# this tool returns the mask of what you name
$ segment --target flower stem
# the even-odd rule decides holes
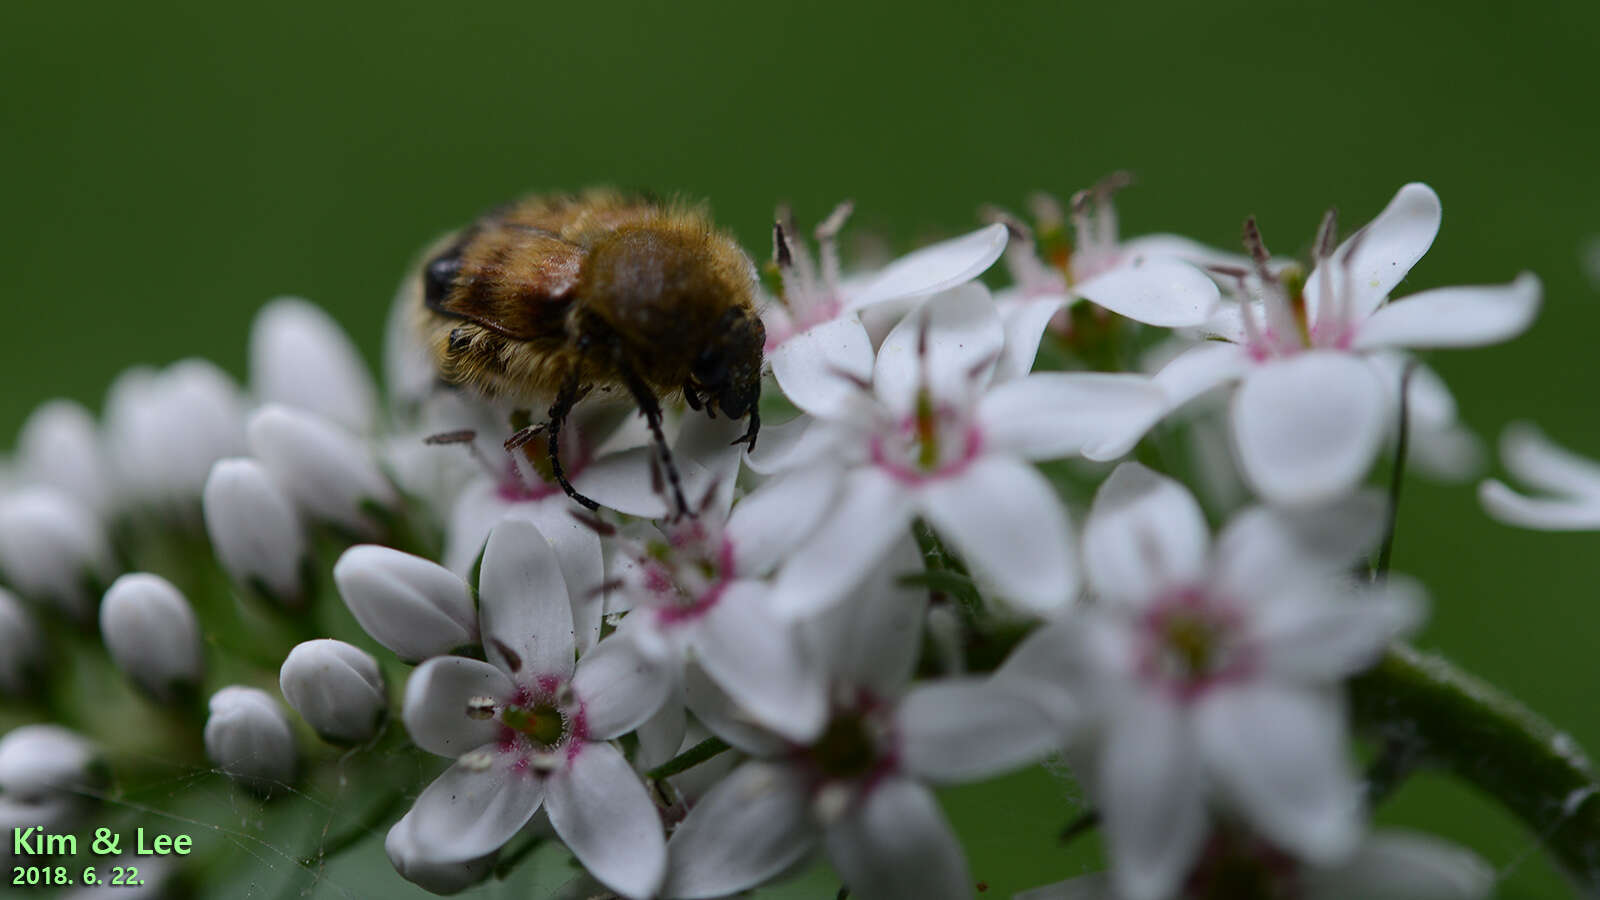
[[[1396,448],[1388,494],[1388,512],[1384,537],[1374,569],[1374,581],[1384,581],[1389,571],[1397,529],[1400,499],[1407,459],[1409,438],[1409,405],[1408,390],[1410,380],[1417,364],[1414,359],[1405,364],[1399,383],[1399,405]]]
[[[695,745],[672,759],[648,772],[647,777],[652,780],[659,780],[678,774],[696,766],[730,749],[730,745],[718,738],[711,737]]]
[[[1405,746],[1418,765],[1441,769],[1476,785],[1521,819],[1586,895],[1600,895],[1600,781],[1593,765],[1573,739],[1504,692],[1460,670],[1443,658],[1397,643],[1374,668],[1351,683],[1357,726],[1390,746]]]

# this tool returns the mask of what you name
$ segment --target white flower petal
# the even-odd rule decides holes
[[[503,726],[493,719],[476,719],[468,715],[469,702],[484,696],[500,703],[513,696],[514,686],[501,670],[485,662],[464,657],[442,656],[428,660],[414,670],[407,681],[402,714],[408,732],[417,746],[436,754],[454,758],[497,739]]]
[[[1479,495],[1480,501],[1491,516],[1507,524],[1537,530],[1600,530],[1600,498],[1586,497],[1575,499],[1530,498],[1517,493],[1498,480],[1490,479],[1480,484]]]
[[[1224,593],[1266,604],[1281,584],[1302,582],[1308,577],[1329,576],[1350,570],[1375,549],[1385,530],[1388,505],[1386,496],[1375,490],[1361,490],[1321,505],[1290,509],[1255,506],[1240,512],[1224,527],[1216,542],[1215,580]]]
[[[571,676],[575,662],[575,632],[569,593],[557,559],[547,540],[533,524],[517,519],[504,519],[491,533],[484,554],[480,584],[480,615],[483,641],[487,659],[507,672],[534,676],[554,675],[563,680]]]
[[[648,771],[669,761],[685,748],[685,737],[688,732],[688,721],[687,712],[681,696],[670,696],[655,714],[638,726],[636,733],[639,740],[639,749],[633,763],[640,771]]]
[[[848,315],[823,323],[792,336],[767,354],[773,372],[784,395],[797,407],[813,415],[835,418],[861,389],[858,384],[870,381],[873,363],[873,349],[866,330],[856,316]]]
[[[599,639],[604,611],[604,598],[601,588],[605,580],[603,551],[600,537],[594,530],[572,517],[574,506],[563,497],[538,502],[512,505],[506,516],[530,521],[547,540],[559,564],[571,601],[578,650],[581,654],[592,648]]]
[[[1373,665],[1390,642],[1408,634],[1422,623],[1426,610],[1425,595],[1417,583],[1392,576],[1381,586],[1341,590],[1313,583],[1301,586],[1299,590],[1281,590],[1257,608],[1251,623],[1252,643],[1261,648],[1260,666],[1274,676],[1306,683],[1334,683]]]
[[[1084,662],[1082,629],[1085,623],[1083,617],[1066,617],[1034,630],[1009,655],[994,676],[1026,696],[1053,724],[1062,741],[1081,724],[1084,716],[1079,690]]]
[[[1338,863],[1354,851],[1362,833],[1362,791],[1348,768],[1342,706],[1333,695],[1271,684],[1253,684],[1215,690],[1202,699],[1193,714],[1200,753],[1226,793],[1265,839],[1317,865]]]
[[[1078,574],[1069,521],[1049,482],[1033,466],[1007,456],[980,456],[958,475],[929,482],[920,492],[919,504],[938,533],[950,542],[972,568],[1003,596],[1029,611],[1042,614],[1066,607],[1075,597]]]
[[[1164,393],[1149,377],[1131,374],[1044,372],[1008,381],[987,392],[979,402],[977,413],[985,444],[1035,460],[1055,459],[1080,453],[1099,459],[1118,457],[1130,449],[1167,410]]]
[[[946,821],[931,790],[905,777],[890,776],[873,785],[858,807],[833,824],[826,832],[826,844],[831,861],[852,893],[878,900],[933,900],[939,898],[966,900],[974,893],[962,846]]]
[[[668,842],[670,865],[662,896],[687,900],[724,896],[764,883],[805,857],[815,845],[818,836],[809,816],[809,795],[802,775],[789,767],[762,762],[749,762],[735,770],[695,805]]]
[[[814,463],[822,459],[836,437],[835,430],[808,415],[803,414],[780,424],[763,424],[756,449],[746,454],[746,464],[757,474],[768,475]]]
[[[1233,343],[1214,341],[1207,341],[1189,349],[1167,363],[1154,377],[1155,382],[1164,391],[1169,408],[1174,409],[1218,386],[1244,376],[1250,369],[1252,362],[1246,349]]]
[[[744,753],[758,757],[769,757],[781,755],[791,747],[789,743],[756,723],[749,714],[710,678],[696,661],[691,660],[685,667],[683,681],[684,696],[687,707],[710,732]]]
[[[1210,538],[1204,515],[1194,497],[1180,484],[1137,463],[1130,462],[1121,464],[1100,488],[1084,526],[1084,555],[1089,584],[1102,596],[1143,601],[1169,588],[1190,584],[1200,579],[1206,565]]]
[[[605,742],[584,744],[568,768],[550,776],[546,806],[553,828],[584,867],[599,881],[626,897],[651,897],[660,886],[666,869],[667,855],[661,820],[644,786],[620,752]]]
[[[1338,278],[1349,277],[1348,289],[1353,302],[1350,312],[1353,321],[1359,322],[1374,311],[1428,250],[1437,234],[1442,214],[1439,198],[1431,188],[1421,182],[1404,185],[1381,213],[1363,229],[1343,242],[1331,258]],[[1314,270],[1306,283],[1307,304],[1313,310],[1319,310],[1321,279]]]
[[[1203,773],[1183,714],[1166,699],[1153,693],[1131,692],[1115,711],[1099,755],[1099,799],[1115,884],[1125,900],[1164,900],[1172,895],[1191,868],[1207,832]]]
[[[483,880],[492,870],[495,860],[492,855],[463,862],[438,863],[427,860],[422,849],[417,846],[413,833],[414,813],[409,811],[389,831],[385,839],[385,851],[396,871],[404,878],[434,894],[447,895],[458,893]]]
[[[1275,503],[1300,505],[1328,501],[1354,488],[1367,473],[1388,429],[1384,388],[1366,362],[1346,354],[1317,351],[1254,368],[1235,395],[1231,415],[1233,438],[1243,473],[1260,495]]]
[[[1022,298],[997,303],[1005,334],[1005,345],[995,370],[994,381],[998,383],[1027,375],[1032,370],[1044,332],[1053,316],[1070,301],[1066,295],[1054,294]]]
[[[571,683],[573,689],[584,706],[586,723],[593,740],[610,740],[633,730],[656,712],[666,700],[671,688],[669,676],[642,657],[628,640],[613,639],[602,641],[580,659]]]
[[[1358,897],[1364,900],[1484,900],[1492,895],[1496,881],[1495,870],[1469,850],[1425,834],[1400,830],[1389,830],[1372,835],[1346,864],[1333,870],[1308,872],[1305,879],[1307,900],[1345,900]]]
[[[1074,286],[1075,293],[1112,312],[1146,324],[1164,327],[1189,327],[1203,324],[1219,302],[1220,294],[1214,282],[1194,266],[1172,259],[1136,257],[1127,264],[1120,265]]]
[[[821,733],[827,714],[825,678],[803,654],[793,627],[781,621],[771,609],[764,583],[740,580],[727,586],[721,596],[699,624],[693,643],[697,658],[706,673],[761,725],[798,743],[806,743]]]
[[[468,763],[457,762],[432,782],[416,800],[410,813],[413,842],[421,858],[430,862],[464,862],[486,856],[503,846],[532,818],[545,796],[546,782],[512,755],[499,753],[491,746],[482,748],[493,755],[493,764],[487,769]]]
[[[819,611],[839,601],[865,578],[897,538],[906,532],[911,520],[911,498],[907,489],[880,470],[868,468],[851,472],[842,484],[837,505],[806,543],[794,552],[778,574],[769,603],[784,617],[796,618]]]
[[[836,606],[806,622],[805,640],[814,655],[825,661],[818,664],[835,685],[845,684],[866,688],[880,696],[899,696],[911,677],[922,648],[922,625],[928,609],[928,590],[898,585],[901,576],[921,572],[925,566],[914,540],[908,534],[899,541],[856,592],[851,602]]]
[[[1571,452],[1548,439],[1537,427],[1527,423],[1514,423],[1506,428],[1501,437],[1500,450],[1506,468],[1520,479],[1535,487],[1559,494],[1571,494],[1600,499],[1600,463]]]
[[[1004,251],[1008,236],[1005,225],[996,223],[960,237],[947,240],[917,250],[892,262],[857,290],[850,291],[845,308],[852,310],[899,298],[931,295],[969,282],[990,267]]]
[[[812,466],[774,477],[741,499],[731,511],[724,533],[733,543],[734,568],[738,577],[758,577],[768,574],[792,548],[804,542],[835,503],[843,473],[833,466]]]
[[[1059,746],[1060,730],[1042,715],[1040,706],[1004,679],[948,679],[914,688],[900,703],[896,712],[903,766],[918,777],[937,782],[968,782],[1015,770],[1043,758]]]
[[[971,283],[940,294],[910,314],[891,331],[879,349],[873,376],[873,388],[886,406],[899,413],[911,410],[917,389],[925,384],[935,397],[959,401],[971,393],[974,384],[983,385],[986,367],[997,363],[1005,341],[1005,332],[992,299],[981,283]]]
[[[1524,272],[1508,285],[1448,287],[1424,291],[1385,305],[1359,326],[1355,340],[1357,348],[1396,346],[1419,348],[1480,346],[1502,342],[1519,335],[1529,327],[1537,313],[1542,293],[1540,281],[1534,274]]]

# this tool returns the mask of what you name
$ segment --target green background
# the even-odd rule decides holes
[[[1339,204],[1348,227],[1370,218],[1402,182],[1425,179],[1443,196],[1446,217],[1438,242],[1403,289],[1507,280],[1524,268],[1544,278],[1547,306],[1531,333],[1506,346],[1430,358],[1459,395],[1464,418],[1490,440],[1512,419],[1529,418],[1575,449],[1600,456],[1600,418],[1594,414],[1596,289],[1584,276],[1583,244],[1600,229],[1596,106],[1600,5],[1582,2],[1460,3],[830,3],[469,4],[281,3],[240,6],[190,3],[6,3],[0,13],[0,267],[8,324],[0,332],[0,429],[11,434],[39,399],[64,394],[95,406],[120,368],[202,353],[242,376],[247,323],[257,306],[277,294],[301,294],[332,310],[375,361],[386,305],[407,262],[429,238],[522,191],[610,183],[704,196],[760,257],[775,202],[791,200],[802,223],[851,196],[864,223],[900,243],[969,228],[984,201],[1017,206],[1035,188],[1065,195],[1116,168],[1133,169],[1141,183],[1120,198],[1126,232],[1169,230],[1232,247],[1243,216],[1254,212],[1278,252],[1304,249],[1325,206]],[[1426,580],[1435,614],[1421,640],[1530,702],[1591,748],[1600,748],[1600,721],[1593,712],[1600,602],[1593,587],[1600,537],[1519,532],[1486,519],[1470,486],[1411,482],[1402,519],[1395,567]],[[1040,771],[945,795],[991,897],[1084,870],[1091,860],[1057,850],[1051,835],[1076,807],[1064,783]],[[1567,896],[1530,836],[1464,788],[1424,778],[1407,787],[1383,815],[1466,841],[1504,872],[1504,897]],[[399,883],[381,869],[352,894],[324,883],[328,896],[358,896]],[[824,896],[834,883],[819,876],[796,896]]]

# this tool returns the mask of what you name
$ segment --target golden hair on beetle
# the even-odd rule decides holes
[[[492,397],[538,408],[548,403],[548,422],[517,432],[506,443],[513,450],[544,430],[552,472],[567,494],[591,509],[598,505],[574,489],[564,475],[559,454],[559,432],[574,403],[594,388],[627,390],[649,423],[680,514],[689,512],[661,427],[661,400],[681,395],[693,409],[750,419],[743,441],[753,446],[759,428],[758,403],[765,331],[755,305],[756,269],[732,237],[716,228],[702,206],[665,203],[599,188],[573,196],[533,196],[489,213],[431,250],[420,272],[422,300],[413,312],[413,326],[444,380]]]

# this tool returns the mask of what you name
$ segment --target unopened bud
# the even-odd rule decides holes
[[[204,729],[204,740],[208,758],[241,785],[261,793],[271,793],[287,785],[295,776],[297,753],[290,725],[280,706],[263,690],[243,686],[229,686],[212,695],[209,704],[210,714]]]
[[[43,636],[31,615],[14,594],[0,587],[0,693],[14,695],[26,693],[36,686],[37,672],[43,660]]]
[[[222,566],[237,583],[248,586],[282,604],[296,606],[304,600],[303,574],[308,560],[307,541],[300,518],[287,494],[262,464],[253,459],[237,458],[219,460],[213,467],[204,489],[203,508],[207,533]]]
[[[298,298],[286,297],[271,301],[258,312],[251,328],[249,350],[251,389],[263,403],[278,403],[309,411],[357,434],[371,432],[377,403],[377,391],[369,371],[351,340],[330,315],[314,304]]]
[[[415,662],[479,642],[478,615],[468,585],[457,575],[429,560],[377,545],[360,545],[345,551],[333,569],[334,580],[349,610],[370,636],[408,662]]]
[[[76,499],[52,487],[28,486],[0,499],[0,572],[21,595],[50,602],[82,621],[92,621],[99,593],[115,573],[117,567],[102,522]]]
[[[370,740],[378,731],[388,710],[388,697],[385,682],[377,662],[371,655],[348,643],[329,638],[303,642],[291,650],[280,671],[280,688],[286,700],[325,741],[340,744],[358,744]]]
[[[180,591],[163,577],[147,573],[133,573],[119,577],[105,595],[100,611],[100,626],[103,640],[117,667],[143,690],[158,700],[169,703],[179,699],[184,688],[198,685],[204,671],[198,622],[190,605]]]
[[[0,737],[0,793],[10,799],[31,803],[38,803],[97,789],[104,782],[100,758],[94,745],[86,738],[62,726],[51,724],[22,725]]]
[[[244,398],[230,377],[208,361],[189,358],[158,372],[145,369],[129,370],[114,383],[107,399],[106,429],[109,454],[118,476],[118,489],[126,501],[185,517],[193,515],[214,461],[244,452]]]
[[[110,469],[101,444],[101,438],[94,417],[80,404],[72,400],[54,399],[40,405],[28,417],[19,433],[17,453],[20,472],[24,479],[56,488],[75,497],[98,516],[105,517],[111,510],[114,497]]]
[[[399,505],[395,488],[377,467],[375,456],[364,440],[312,413],[273,403],[258,411],[249,421],[248,437],[251,450],[280,483],[299,508],[313,518],[333,524],[358,534],[378,535],[383,527],[371,514],[372,506],[386,511]]]

